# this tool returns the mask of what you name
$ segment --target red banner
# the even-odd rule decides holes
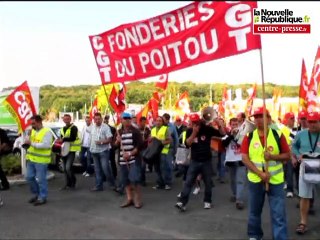
[[[104,84],[118,82],[133,81],[174,71],[212,60],[239,54],[255,49],[261,49],[260,35],[253,35],[252,22],[252,14],[253,8],[257,8],[257,3],[249,1],[227,1],[223,2],[217,1],[198,1],[173,11],[146,20],[122,25],[98,35],[89,36],[90,41],[103,85]]]
[[[18,125],[18,128],[20,133],[24,131],[27,127],[31,125],[31,117],[36,114],[36,110],[32,97],[27,81],[25,81],[18,87],[9,95],[7,97],[4,101],[4,104],[15,119]]]

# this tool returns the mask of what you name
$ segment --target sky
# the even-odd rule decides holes
[[[164,2],[62,2],[0,2],[0,88],[19,85],[26,79],[30,86],[40,86],[48,84],[57,86],[92,85],[99,85],[101,81],[88,37],[114,28],[122,24],[147,19],[184,6],[190,3],[185,1],[181,2],[170,1]],[[306,63],[308,74],[310,76],[317,48],[320,43],[320,2],[283,2],[277,1],[275,2],[258,2],[258,7],[273,10],[281,10],[288,9],[293,11],[295,16],[309,15],[311,26],[311,34],[262,34],[262,49],[264,81],[277,84],[300,85],[301,65],[303,57]],[[178,82],[189,81],[200,83],[218,83],[235,84],[261,82],[261,74],[259,49],[243,54],[208,62],[170,73],[169,80]],[[155,81],[158,77],[144,78],[145,82]]]

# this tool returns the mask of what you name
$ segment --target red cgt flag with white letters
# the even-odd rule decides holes
[[[253,35],[253,9],[257,7],[257,2],[251,1],[196,1],[186,6],[158,16],[145,20],[121,25],[115,28],[97,35],[88,36],[92,47],[102,84],[130,81],[134,81],[174,71],[205,62],[247,52],[248,51],[261,48],[261,42],[260,35]]]
[[[18,127],[19,133],[24,132],[27,127],[31,125],[31,117],[36,114],[36,110],[30,90],[27,81],[25,81],[19,86],[9,95],[7,97],[4,101],[3,103],[11,114],[15,119],[18,125]]]

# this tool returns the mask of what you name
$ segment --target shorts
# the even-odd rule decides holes
[[[121,179],[121,181],[124,186],[126,186],[130,184],[135,184],[133,185],[139,184],[141,179],[140,176],[141,172],[138,166],[137,165],[136,160],[135,162],[127,165],[120,165]]]
[[[299,197],[307,199],[309,199],[313,198],[313,190],[317,190],[315,189],[317,188],[319,192],[320,184],[309,183],[304,181],[302,174],[303,169],[301,166],[300,170],[299,179]]]

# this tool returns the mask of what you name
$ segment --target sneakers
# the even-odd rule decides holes
[[[179,198],[181,197],[181,192],[176,196]]]
[[[84,176],[89,173],[86,172],[86,171],[81,174]]]
[[[28,200],[28,203],[32,204],[36,202],[38,198],[39,197],[35,196],[33,197]]]
[[[90,177],[90,175],[91,174],[87,173],[83,176],[86,177]]]
[[[181,212],[185,212],[186,210],[186,206],[181,202],[177,202],[175,205],[175,207],[179,209]]]
[[[240,210],[244,209],[244,204],[240,202],[238,202],[236,203],[236,207],[239,211]]]
[[[293,198],[293,192],[287,192],[286,197],[289,198]]]
[[[164,187],[159,185],[154,186],[152,188],[156,190],[163,189],[164,189]]]
[[[46,199],[38,199],[34,202],[34,206],[39,206],[45,204],[46,204],[47,200],[46,202]]]
[[[199,188],[201,187],[195,187],[193,193],[194,195],[198,195],[201,189]]]
[[[211,203],[205,202],[204,203],[204,209],[211,209]]]
[[[165,190],[171,190],[171,186],[169,185],[165,185]]]

